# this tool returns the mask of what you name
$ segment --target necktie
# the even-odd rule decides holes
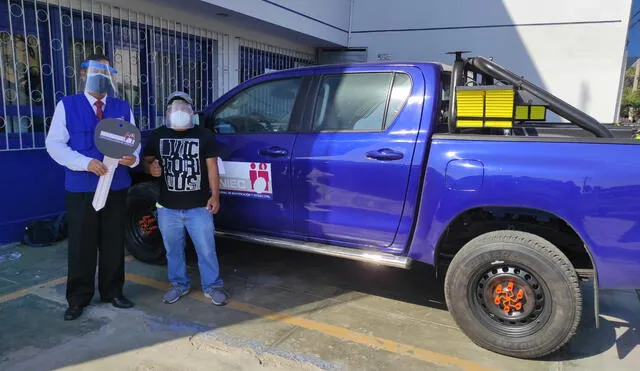
[[[96,114],[99,120],[102,120],[103,116],[103,113],[102,108],[104,104],[102,101],[99,100],[94,103],[96,107]]]

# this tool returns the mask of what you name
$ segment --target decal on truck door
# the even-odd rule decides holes
[[[260,199],[271,200],[273,196],[273,188],[271,170],[271,164],[260,162],[230,162],[224,161],[224,173],[220,173],[220,193],[224,195],[255,198]]]

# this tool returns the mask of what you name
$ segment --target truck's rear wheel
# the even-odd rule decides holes
[[[556,351],[569,341],[574,334],[580,321],[582,306],[582,298],[577,275],[570,262],[564,254],[548,241],[535,235],[518,231],[497,231],[484,234],[470,241],[456,255],[449,266],[445,279],[445,296],[448,308],[457,324],[472,341],[483,348],[502,354],[520,358],[538,358]]]
[[[159,195],[159,187],[157,183],[153,182],[146,182],[134,185],[129,191],[127,203],[127,217],[125,231],[125,245],[127,249],[136,259],[149,264],[166,264],[166,256],[163,241],[157,224],[156,205]]]

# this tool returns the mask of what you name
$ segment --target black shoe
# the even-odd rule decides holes
[[[65,321],[69,321],[74,320],[81,316],[83,312],[83,307],[74,305],[68,307],[66,311],[65,310],[64,319]]]
[[[104,302],[108,302],[112,303],[113,306],[117,308],[126,309],[133,307],[134,305],[132,302],[122,295],[115,298],[108,300],[101,300]]]

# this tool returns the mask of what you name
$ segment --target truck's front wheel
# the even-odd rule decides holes
[[[477,345],[498,353],[520,358],[537,358],[554,352],[567,343],[576,331],[581,316],[582,298],[577,274],[567,257],[557,248],[546,240],[533,234],[517,231],[497,231],[484,234],[470,241],[456,255],[449,266],[445,280],[445,295],[448,308],[459,327]]]
[[[127,217],[125,229],[125,245],[127,249],[136,259],[149,264],[166,264],[164,244],[157,224],[156,205],[160,191],[159,186],[156,182],[146,182],[134,185],[129,192],[127,203]]]

